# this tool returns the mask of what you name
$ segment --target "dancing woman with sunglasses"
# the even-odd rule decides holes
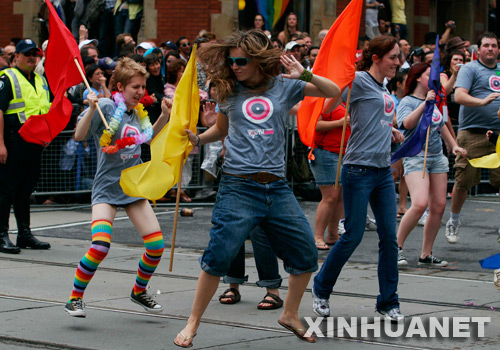
[[[274,252],[283,260],[285,269],[290,274],[289,287],[283,312],[278,322],[303,340],[315,343],[315,338],[307,335],[305,329],[298,316],[298,308],[304,291],[313,272],[317,269],[317,252],[309,224],[285,179],[285,162],[284,151],[286,124],[289,110],[305,96],[333,97],[340,94],[339,88],[331,81],[306,71],[294,58],[283,56],[281,50],[273,49],[269,38],[260,31],[252,30],[247,32],[237,32],[220,44],[216,44],[200,49],[199,56],[209,68],[206,74],[217,85],[220,108],[215,125],[199,136],[187,131],[190,141],[195,145],[207,144],[225,138],[226,154],[222,177],[213,213],[209,244],[200,260],[202,270],[199,278],[191,313],[186,326],[175,338],[174,343],[181,347],[190,347],[200,323],[201,318],[217,289],[221,276],[226,275],[231,262],[252,229],[258,225],[265,231]],[[288,74],[279,75],[283,64]],[[227,62],[223,66],[218,62]]]

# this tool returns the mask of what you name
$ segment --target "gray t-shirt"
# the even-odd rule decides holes
[[[141,145],[132,145],[120,150],[116,153],[112,154],[107,154],[101,151],[100,140],[104,126],[99,114],[96,110],[92,118],[87,137],[92,139],[97,150],[97,168],[93,183],[92,194],[92,205],[103,203],[122,206],[132,203],[143,198],[131,197],[126,195],[123,191],[119,183],[122,170],[136,165],[142,163],[141,157]],[[111,144],[115,144],[116,140],[127,136],[135,136],[142,131],[139,121],[139,117],[136,111],[133,110],[129,113],[124,113],[121,124],[112,139]],[[109,123],[116,107],[112,100],[105,98],[100,98],[99,105],[109,125]],[[79,119],[84,115],[85,111],[80,115]]]
[[[344,164],[349,164],[369,166],[380,168],[390,167],[390,151],[395,103],[387,89],[380,84],[367,72],[357,72],[352,85],[350,105],[351,134],[347,146],[346,154],[344,160]],[[343,100],[347,102],[347,88],[342,95]]]
[[[496,68],[488,68],[476,60],[465,65],[459,71],[456,83],[457,88],[461,87],[468,90],[470,96],[482,99],[495,92],[500,92],[500,64],[497,64]],[[461,105],[459,113],[459,130],[474,128],[478,128],[500,130],[500,120],[496,114],[500,106],[500,98],[498,98],[487,106],[479,107],[468,107]]]
[[[228,135],[224,143],[226,150],[223,171],[233,174],[247,174],[264,171],[283,177],[285,176],[285,131],[289,110],[304,97],[305,81],[286,79],[280,76],[273,79],[272,87],[258,96],[251,92],[249,88],[237,82],[233,90],[233,94],[228,97],[226,103],[220,107],[220,112],[228,117],[229,123]]]
[[[403,120],[411,113],[423,103],[426,101],[413,96],[405,96],[399,103],[397,110],[397,119],[398,127],[402,130],[405,137],[404,144],[411,138],[417,129],[418,125],[411,129],[406,129],[403,125]],[[438,155],[442,153],[441,129],[444,127],[444,119],[438,108],[434,104],[434,109],[432,117],[432,121],[429,136],[428,155]],[[422,148],[422,152],[418,155],[424,155],[425,149],[425,143]]]
[[[366,7],[365,16],[365,21],[367,26],[374,27],[378,27],[378,12],[379,12],[378,8],[370,8]],[[376,1],[374,0],[366,0],[366,4],[372,4]]]

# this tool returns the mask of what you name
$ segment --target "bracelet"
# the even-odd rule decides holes
[[[198,139],[196,144],[195,147],[199,146],[201,140],[200,136],[197,135],[197,137]]]
[[[311,81],[313,77],[313,73],[310,71],[306,69],[304,69],[302,73],[298,79],[306,82],[310,82]]]

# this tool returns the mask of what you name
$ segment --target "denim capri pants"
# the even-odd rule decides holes
[[[211,275],[218,276],[225,276],[232,262],[251,231],[258,225],[263,229],[276,256],[283,260],[285,271],[291,274],[302,274],[316,271],[318,267],[318,255],[310,225],[306,218],[293,193],[284,179],[266,184],[262,184],[255,181],[224,174],[221,180],[212,217],[213,226],[210,231],[210,242],[203,255],[199,260],[202,269]]]

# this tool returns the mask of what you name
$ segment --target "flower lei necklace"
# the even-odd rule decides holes
[[[123,96],[120,92],[114,95],[114,100],[117,107],[109,124],[109,130],[104,130],[100,140],[100,144],[103,153],[112,154],[118,152],[119,150],[131,145],[139,145],[145,143],[151,139],[153,134],[153,129],[147,113],[144,109],[143,105],[140,103],[134,108],[138,113],[140,120],[140,125],[143,132],[138,135],[125,137],[117,140],[116,141],[115,145],[111,145],[111,139],[118,129],[122,120],[123,116],[127,109]]]

